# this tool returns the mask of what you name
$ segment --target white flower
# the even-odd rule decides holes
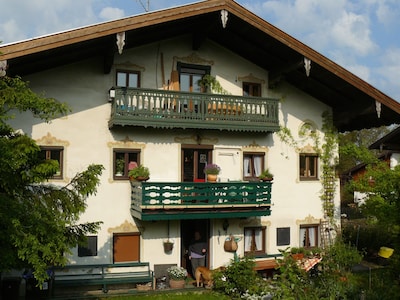
[[[167,269],[168,274],[171,279],[185,279],[187,276],[187,271],[185,268],[176,266],[173,266]]]

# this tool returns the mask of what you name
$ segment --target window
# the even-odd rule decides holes
[[[140,261],[140,233],[123,233],[119,234],[113,234],[113,262],[116,263],[121,262],[125,262]]]
[[[206,74],[210,74],[210,66],[191,65],[191,64],[178,63],[179,79],[180,87],[180,91],[187,92],[196,92],[198,93],[203,92],[198,82]],[[187,100],[185,99],[181,105],[180,110],[185,112],[187,111],[194,112],[192,111],[198,112],[200,108],[197,100]]]
[[[318,246],[318,237],[319,239],[318,233],[319,229],[318,225],[303,225],[301,226],[300,227],[300,245],[305,248],[316,247]]]
[[[53,178],[57,179],[61,179],[63,176],[63,147],[43,146],[41,146],[40,157],[41,159],[48,160],[55,160],[57,161],[59,165],[59,169],[53,177]]]
[[[179,78],[180,84],[180,90],[186,92],[201,92],[200,86],[198,85],[198,81],[205,75],[210,73],[210,67],[208,66],[192,65],[190,64],[178,63]]]
[[[97,236],[87,236],[86,239],[87,237],[86,243],[78,246],[78,255],[79,257],[92,256],[97,256]]]
[[[266,239],[265,234],[265,227],[248,227],[244,229],[244,251],[246,255],[246,253],[250,253],[257,254],[255,253],[263,254],[266,252],[265,249],[265,243]]]
[[[130,149],[114,149],[113,156],[113,161],[114,179],[117,180],[124,180],[129,179],[129,177],[128,173],[130,168],[132,168],[132,164],[135,164],[140,165],[140,150]]]
[[[306,154],[302,153],[304,154],[300,154],[300,169],[299,167],[300,173],[300,180],[317,180],[318,155],[314,154]]]
[[[205,182],[205,177],[204,168],[206,164],[212,162],[212,146],[204,145],[200,145],[194,148],[193,145],[182,145],[182,156],[181,171],[182,181],[187,182],[195,182],[193,181],[201,182]]]
[[[282,228],[277,228],[277,246],[289,245],[290,243],[290,227],[286,227]]]
[[[261,97],[261,84],[257,83],[243,82],[243,96],[248,96]]]
[[[140,87],[140,72],[138,71],[123,71],[119,70],[118,72],[117,70],[116,82],[117,80],[116,85],[119,87],[123,87],[136,88]]]
[[[258,178],[258,177],[264,169],[264,160],[265,154],[263,153],[244,153],[243,156],[243,176],[244,180],[249,180]]]

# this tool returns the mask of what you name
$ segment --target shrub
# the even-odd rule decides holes
[[[214,273],[214,289],[229,296],[232,299],[261,299],[268,294],[269,294],[267,284],[258,274],[254,269],[255,263],[253,258],[245,257],[231,262],[231,263],[225,270]]]

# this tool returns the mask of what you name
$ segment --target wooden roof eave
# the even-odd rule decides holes
[[[7,45],[0,47],[1,51],[0,59],[6,60],[43,51],[52,49],[97,38],[115,34],[122,32],[159,24],[198,15],[199,11],[203,14],[224,8],[225,1],[217,0],[202,2],[191,4],[190,10],[186,6],[177,7],[139,15],[93,25],[83,27],[40,37]],[[136,22],[128,22],[132,20]]]
[[[255,28],[279,41],[283,44],[309,59],[316,64],[342,79],[394,111],[400,114],[400,107],[397,102],[358,77],[284,32],[256,15],[250,12],[240,5],[231,0],[209,0],[148,13],[122,19],[89,26],[12,44],[6,45],[0,48],[0,60],[6,60],[84,41],[118,33],[124,31],[128,31],[176,20],[217,11],[223,9],[236,16]],[[228,27],[229,25],[229,14],[228,16]]]

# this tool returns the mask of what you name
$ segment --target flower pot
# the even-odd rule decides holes
[[[207,182],[216,182],[217,180],[217,176],[219,175],[213,174],[207,174]]]
[[[183,289],[185,286],[185,281],[184,279],[178,280],[174,279],[170,279],[169,282],[170,288],[175,289]]]
[[[294,253],[296,254],[292,254],[293,259],[298,260],[302,260],[304,258],[304,254],[302,253]]]
[[[131,181],[140,181],[138,182],[146,181],[150,178],[149,177],[145,177],[139,176],[134,178],[134,177],[131,176],[129,177]]]
[[[260,179],[263,181],[268,181],[268,182],[273,180],[273,178],[271,177],[265,177]]]

